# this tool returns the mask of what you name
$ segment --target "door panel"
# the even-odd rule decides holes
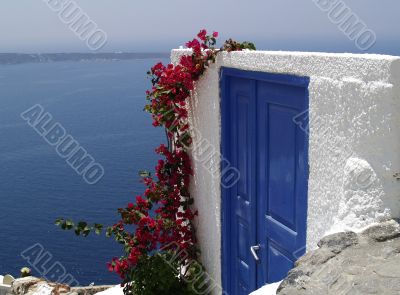
[[[233,270],[232,283],[232,288],[236,292],[233,294],[248,295],[256,286],[256,267],[255,262],[249,251],[250,247],[256,242],[256,217],[255,213],[256,199],[256,180],[254,167],[255,163],[255,152],[256,148],[255,133],[255,119],[254,114],[256,105],[254,99],[254,82],[247,79],[232,78],[230,91],[232,123],[230,131],[232,155],[231,162],[238,170],[240,174],[239,180],[232,190],[231,196],[233,213],[231,230],[232,244],[232,266]]]
[[[267,250],[266,255],[268,258],[267,265],[273,266],[273,271],[269,271],[268,276],[269,282],[275,282],[280,281],[293,266],[293,262],[290,258],[285,255],[285,251],[279,250],[279,247],[271,241],[267,239],[266,244]],[[267,282],[263,283],[264,284]]]
[[[306,93],[305,88],[257,81],[257,139],[257,154],[258,158],[257,175],[258,189],[257,193],[258,207],[257,226],[258,230],[257,239],[262,246],[261,257],[258,274],[258,284],[263,285],[281,280],[293,266],[298,257],[305,252],[305,236],[307,200],[306,196],[307,178],[306,161],[302,158],[306,151],[306,134],[294,122],[293,118],[307,108]]]
[[[267,118],[269,123],[265,127],[269,130],[267,146],[263,146],[269,160],[268,174],[269,186],[267,194],[268,201],[265,214],[272,217],[295,231],[295,177],[296,145],[295,138],[296,126],[291,119],[296,115],[296,111],[287,107],[269,104]]]
[[[230,295],[246,295],[265,284],[281,280],[293,266],[294,261],[305,252],[306,226],[308,162],[308,136],[294,123],[293,118],[308,107],[308,98],[307,94],[308,78],[250,72],[223,68],[221,84],[222,98],[222,154],[240,173],[239,181],[231,187],[222,187],[223,241],[223,288]],[[249,248],[255,245],[261,246],[257,254],[261,261],[256,262]]]

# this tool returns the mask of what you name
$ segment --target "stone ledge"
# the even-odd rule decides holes
[[[30,276],[23,278],[17,279],[12,283],[10,291],[7,295],[33,295],[37,294],[62,295],[93,295],[97,293],[108,289],[114,287],[114,285],[101,285],[97,286],[75,287],[71,287],[67,285],[50,282],[43,279],[38,278]]]
[[[352,232],[337,233],[323,238],[318,244],[320,248],[305,255],[296,262],[296,267],[290,271],[279,287],[276,294],[283,295],[340,294],[362,295],[369,294],[391,295],[400,294],[400,228],[398,220],[391,220],[370,227],[359,234]]]

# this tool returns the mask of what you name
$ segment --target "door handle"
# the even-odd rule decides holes
[[[251,246],[250,249],[251,253],[253,257],[256,261],[257,262],[261,261],[260,260],[260,259],[257,254],[257,252],[260,248],[260,245],[254,245],[256,246]]]

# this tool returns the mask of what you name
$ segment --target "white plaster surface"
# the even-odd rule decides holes
[[[3,282],[4,276],[0,275],[0,295],[4,295],[8,294],[11,289],[11,287],[12,286],[8,285],[3,284]]]
[[[117,285],[113,287],[103,291],[94,294],[97,295],[123,295],[123,287],[119,286],[121,285]]]
[[[250,295],[276,295],[276,292],[278,288],[282,281],[280,281],[278,282],[266,285],[259,289],[251,293]]]
[[[9,293],[11,289],[11,287],[9,286],[0,284],[0,295],[5,295]]]
[[[318,240],[328,233],[349,229],[357,231],[388,216],[400,217],[400,183],[392,175],[400,171],[400,57],[379,55],[310,53],[292,52],[245,52],[221,53],[217,59],[217,63],[210,68],[197,84],[190,106],[190,121],[196,132],[194,145],[199,147],[193,153],[195,174],[192,183],[191,191],[195,199],[195,205],[199,212],[197,223],[197,233],[202,253],[202,261],[212,278],[221,284],[221,196],[219,179],[220,121],[219,72],[221,66],[241,69],[274,73],[283,73],[310,77],[309,93],[310,107],[310,127],[309,160],[310,169],[308,195],[307,250],[315,249]],[[181,55],[188,54],[189,50],[173,50],[171,58],[175,64]],[[207,160],[205,156],[207,143],[215,150]],[[208,164],[215,172],[209,173]]]

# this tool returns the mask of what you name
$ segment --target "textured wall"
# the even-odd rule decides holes
[[[195,147],[192,153],[195,173],[191,188],[200,216],[197,220],[197,232],[202,252],[202,260],[211,276],[220,282],[221,274],[220,258],[221,246],[221,232],[220,211],[221,205],[219,164],[220,132],[219,70],[221,66],[241,69],[274,73],[284,73],[310,77],[310,109],[309,113],[310,129],[309,161],[310,169],[308,199],[307,250],[315,248],[318,240],[327,233],[348,229],[358,230],[387,216],[400,216],[400,182],[392,176],[400,170],[400,58],[378,55],[363,55],[285,52],[234,52],[221,54],[217,60],[217,64],[210,67],[206,74],[198,83],[190,105],[190,119],[195,133]],[[182,54],[188,54],[187,50],[172,50],[172,62],[177,62]]]

